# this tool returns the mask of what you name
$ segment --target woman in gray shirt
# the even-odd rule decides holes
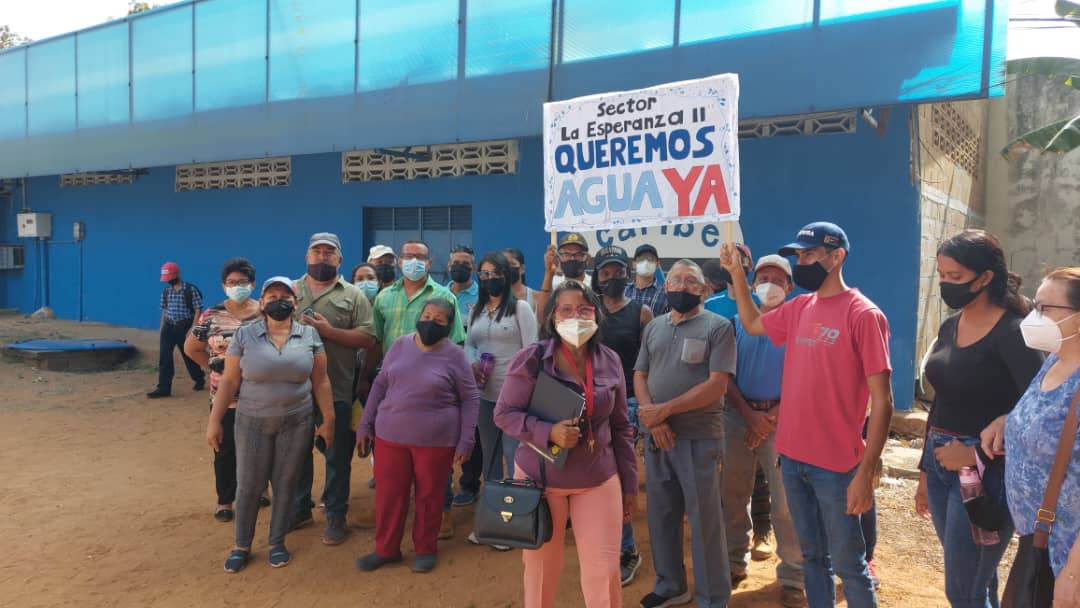
[[[274,498],[269,537],[269,562],[272,567],[286,566],[292,558],[284,544],[301,465],[312,448],[313,394],[323,417],[323,424],[314,432],[329,448],[334,436],[334,409],[323,344],[314,328],[293,321],[296,301],[295,287],[289,277],[275,276],[263,283],[260,304],[264,319],[237,329],[225,355],[225,366],[214,399],[207,430],[207,442],[217,451],[223,442],[222,418],[239,389],[235,419],[237,478],[235,547],[225,562],[225,571],[236,574],[249,561],[259,505],[258,500],[269,482],[273,483]]]

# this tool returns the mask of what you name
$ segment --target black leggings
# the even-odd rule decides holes
[[[221,422],[223,431],[223,439],[218,450],[214,454],[214,467],[217,498],[218,505],[228,505],[234,502],[237,488],[237,469],[235,435],[235,407],[226,410]]]

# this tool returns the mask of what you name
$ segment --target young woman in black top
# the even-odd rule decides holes
[[[1042,364],[1042,356],[1024,344],[1019,325],[1030,309],[1030,303],[1018,294],[1019,278],[1007,271],[1002,248],[995,236],[981,230],[967,230],[945,241],[938,250],[937,262],[942,300],[951,308],[961,311],[943,321],[926,366],[926,376],[935,389],[921,465],[921,475],[916,497],[916,512],[931,519],[944,550],[946,595],[953,607],[997,608],[998,604],[997,566],[1014,531],[1005,506],[1003,459],[991,460],[979,452],[979,433],[994,419],[1010,412]],[[984,492],[995,505],[989,509],[998,521],[991,525],[977,515],[977,522],[996,528],[997,538],[976,531],[962,500],[958,470],[970,466],[981,473]]]
[[[638,403],[634,395],[633,383],[634,367],[641,344],[641,337],[645,327],[654,317],[650,308],[624,295],[628,280],[628,273],[630,260],[625,250],[615,245],[600,249],[595,259],[595,269],[592,276],[592,288],[601,298],[605,321],[601,342],[619,354],[626,381],[627,398],[630,421],[636,432],[638,425]],[[631,523],[624,523],[621,550],[621,582],[623,586],[630,583],[641,564],[640,555],[636,549]]]

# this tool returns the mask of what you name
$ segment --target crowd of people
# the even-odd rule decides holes
[[[877,607],[875,489],[893,410],[888,319],[874,302],[846,282],[843,270],[854,248],[836,224],[815,222],[799,230],[794,241],[755,261],[746,244],[727,244],[703,266],[683,258],[662,269],[658,248],[645,244],[632,254],[614,245],[592,252],[582,234],[567,233],[544,254],[540,289],[525,285],[525,255],[513,248],[476,255],[467,245],[454,247],[447,262],[448,285],[432,278],[432,252],[422,240],[373,247],[346,279],[342,243],[332,232],[311,235],[303,277],[272,276],[255,293],[256,269],[247,259],[227,260],[220,273],[225,300],[204,309],[202,295],[171,262],[162,267],[161,373],[152,399],[171,395],[173,348],[180,346],[197,391],[208,374],[211,404],[206,439],[214,450],[215,520],[235,523],[235,541],[223,568],[237,574],[251,561],[258,509],[272,507],[267,559],[273,568],[290,564],[286,535],[313,522],[313,452],[322,453],[327,471],[319,505],[325,510],[324,544],[345,542],[353,456],[373,460],[374,510],[353,516],[353,525],[375,528],[375,545],[355,562],[363,573],[404,560],[402,541],[409,509],[414,509],[412,571],[425,574],[438,566],[438,541],[454,536],[450,509],[474,504],[486,480],[541,479],[552,522],[552,538],[536,549],[523,549],[525,608],[554,607],[568,530],[572,530],[580,564],[582,603],[591,608],[623,606],[622,591],[642,567],[632,522],[639,506],[645,508],[655,580],[639,606],[726,607],[752,561],[776,554],[780,606],[835,606],[839,576],[848,607]],[[934,392],[914,510],[932,521],[944,553],[946,597],[953,607],[997,608],[1003,588],[996,569],[1012,536],[1050,528],[1050,560],[1056,580],[1054,607],[1080,608],[1080,449],[1070,459],[1055,515],[1041,505],[1059,437],[1080,378],[1080,268],[1062,268],[1046,275],[1033,301],[1021,296],[997,238],[983,231],[966,230],[942,243],[937,256],[941,298],[956,313],[943,322],[924,367]],[[540,372],[573,389],[585,403],[579,417],[546,421],[529,408]],[[546,466],[535,446],[568,451],[560,467]],[[684,562],[684,521],[689,522],[693,585]],[[645,501],[637,497],[643,461]],[[455,494],[454,466],[462,471]]]

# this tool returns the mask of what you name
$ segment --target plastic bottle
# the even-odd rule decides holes
[[[478,365],[478,371],[480,372],[481,378],[478,384],[478,388],[483,389],[486,385],[490,375],[493,370],[494,364],[494,356],[489,353],[482,353]]]
[[[971,500],[986,495],[978,472],[974,467],[964,466],[958,473],[962,500],[966,503]],[[971,527],[973,539],[975,544],[984,546],[995,545],[1001,541],[997,532],[983,529],[972,523]]]

